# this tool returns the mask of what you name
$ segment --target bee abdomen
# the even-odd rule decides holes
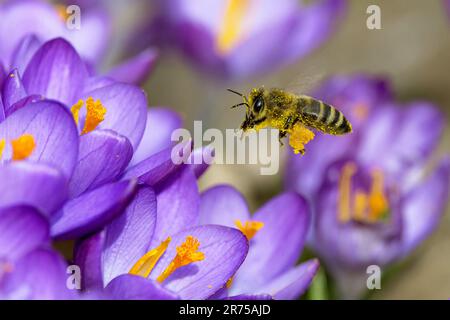
[[[301,112],[305,122],[307,125],[326,133],[331,134],[339,135],[348,133],[352,131],[351,125],[345,117],[342,112],[331,106],[318,100],[311,98],[304,98],[305,100]]]

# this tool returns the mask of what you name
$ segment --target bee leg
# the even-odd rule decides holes
[[[288,129],[292,126],[293,122],[293,120],[292,116],[289,116],[286,121],[284,125],[284,131]]]
[[[283,130],[279,132],[279,142],[281,146],[284,146],[284,142],[283,144],[282,140],[285,136],[286,138],[287,133],[288,132]]]

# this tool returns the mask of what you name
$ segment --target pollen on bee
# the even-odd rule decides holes
[[[295,154],[301,153],[303,155],[305,152],[305,145],[315,138],[315,134],[304,126],[300,124],[296,124],[293,128],[290,133],[289,140],[289,144],[293,149]]]

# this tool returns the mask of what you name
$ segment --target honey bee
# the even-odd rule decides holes
[[[318,130],[323,133],[334,135],[343,135],[351,132],[352,128],[351,124],[339,110],[321,101],[305,95],[297,95],[280,89],[274,88],[268,90],[263,87],[252,89],[248,97],[234,90],[229,89],[227,90],[242,97],[244,101],[231,107],[247,106],[245,119],[240,127],[244,132],[250,129],[258,130],[267,127],[273,127],[280,131],[279,136],[280,142],[287,134],[291,134],[290,144],[294,149],[294,151],[304,153],[304,149],[303,144],[305,144],[314,137],[313,133],[306,129],[306,127]],[[306,133],[310,136],[301,142],[292,141],[293,136],[297,139]]]

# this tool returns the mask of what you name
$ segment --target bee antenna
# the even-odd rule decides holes
[[[236,91],[228,88],[227,91],[228,91],[235,94],[240,96],[243,97],[245,96],[243,94]]]
[[[247,102],[243,102],[232,106],[231,109],[233,109],[237,107],[239,107],[245,105],[248,107],[249,106]]]

